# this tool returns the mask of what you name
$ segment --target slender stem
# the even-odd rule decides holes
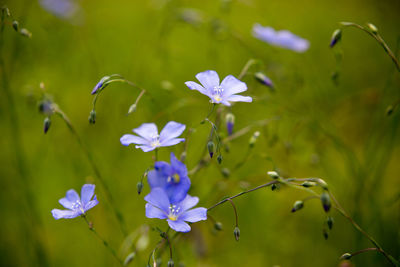
[[[367,248],[357,251],[353,253],[351,253],[351,255],[352,257],[365,252],[371,251],[375,251],[382,252],[379,248],[374,247],[372,248]]]
[[[88,220],[86,216],[86,215],[83,214],[81,217],[84,219],[88,226],[89,230],[93,232],[100,241],[102,241],[103,244],[106,248],[120,264],[120,265],[124,265],[123,264],[122,260],[118,257],[115,251],[108,243],[105,239],[100,236],[93,226],[93,223]]]
[[[94,172],[104,191],[112,209],[119,223],[122,232],[126,237],[127,232],[122,214],[117,208],[115,204],[111,193],[106,183],[99,170],[91,153],[83,143],[79,135],[72,124],[67,116],[62,110],[55,106],[54,109],[55,113],[59,115],[63,119],[67,126],[70,131],[75,138],[80,147],[86,156]]]
[[[247,73],[250,67],[256,63],[256,60],[253,59],[249,59],[241,71],[238,77],[239,80],[241,80]]]
[[[236,207],[233,201],[229,198],[227,200],[229,201],[233,208],[235,216],[235,226],[238,227],[238,215]]]
[[[155,158],[154,158],[156,163],[157,160],[158,162],[158,148],[157,148],[153,151],[155,151]]]
[[[212,103],[212,106],[209,112],[205,118],[201,121],[201,125],[202,124],[211,116],[215,109],[216,103]]]

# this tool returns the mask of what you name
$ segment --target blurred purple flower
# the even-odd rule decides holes
[[[192,228],[186,223],[188,222],[192,223],[207,219],[207,208],[200,208],[190,209],[197,204],[199,200],[198,197],[193,197],[188,195],[180,202],[176,204],[171,204],[168,197],[166,192],[160,188],[154,188],[144,199],[148,202],[145,207],[146,211],[146,217],[151,218],[166,219],[170,227],[174,230],[178,232],[189,232]]]
[[[253,36],[272,45],[281,47],[289,49],[298,52],[304,52],[308,49],[310,45],[309,41],[298,36],[286,30],[276,31],[271,27],[264,27],[259,24],[255,24],[253,27]]]
[[[69,219],[85,214],[85,212],[97,205],[98,201],[96,195],[94,196],[93,200],[91,200],[94,194],[95,185],[90,184],[86,184],[82,186],[81,193],[81,199],[77,192],[73,189],[67,190],[66,197],[59,200],[59,203],[63,206],[69,210],[54,209],[51,211],[54,218],[58,220],[62,218]]]
[[[155,170],[149,171],[147,180],[152,190],[153,189],[158,187],[164,189],[169,199],[170,203],[175,204],[183,200],[186,196],[191,184],[190,180],[187,173],[187,169],[184,163],[178,161],[174,154],[171,152],[171,164],[166,163],[168,162],[159,161],[155,163]]]
[[[63,19],[69,19],[75,16],[79,10],[79,6],[72,0],[39,0],[40,5],[46,10],[56,16]]]
[[[133,132],[139,135],[139,136],[128,134],[123,135],[120,139],[121,145],[127,146],[133,143],[137,145],[136,148],[140,148],[145,152],[151,151],[159,147],[163,147],[170,146],[177,144],[184,141],[184,138],[176,138],[182,134],[186,127],[185,125],[173,121],[169,121],[162,130],[159,135],[157,127],[154,123],[143,123],[140,127],[133,129]]]
[[[224,105],[229,106],[232,104],[229,102],[252,102],[252,97],[247,96],[236,95],[247,90],[247,85],[243,82],[231,75],[227,75],[221,83],[217,72],[212,70],[208,70],[197,74],[196,78],[200,81],[201,85],[195,82],[191,81],[184,82],[190,90],[196,90],[210,98],[212,103],[221,103]]]

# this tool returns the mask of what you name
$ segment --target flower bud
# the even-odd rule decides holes
[[[240,229],[237,227],[235,227],[234,232],[234,236],[236,241],[239,241],[240,235]]]
[[[223,229],[222,223],[220,222],[216,222],[214,225],[215,230],[220,231]]]
[[[299,200],[295,202],[291,211],[292,212],[298,211],[299,210],[303,208],[304,204],[304,202],[300,200]]]
[[[40,112],[47,116],[51,116],[53,113],[53,111],[52,102],[48,100],[43,100],[38,103],[39,112]]]
[[[349,253],[344,253],[340,258],[340,260],[348,260],[352,258],[352,255]]]
[[[323,208],[325,212],[328,212],[330,210],[331,206],[331,202],[330,197],[328,193],[329,192],[324,191],[321,195],[321,197],[320,197]]]
[[[12,23],[12,28],[13,26],[14,30],[18,32],[19,26],[19,25],[18,21],[14,20]]]
[[[273,179],[278,179],[279,178],[279,174],[275,171],[270,171],[267,173],[268,175],[269,176]]]
[[[48,131],[50,127],[51,123],[50,117],[46,117],[44,120],[44,133],[46,134]]]
[[[96,84],[91,93],[93,95],[97,93],[103,86],[106,81],[110,79],[110,76],[105,76]]]
[[[257,81],[266,86],[272,88],[274,88],[274,86],[272,82],[264,73],[260,72],[256,72],[254,75],[254,77]]]
[[[386,111],[386,115],[389,116],[393,113],[394,109],[395,108],[391,105],[387,107]]]
[[[235,116],[231,113],[228,113],[225,118],[226,119],[226,123],[227,131],[229,136],[232,135],[233,131],[234,124],[235,120]]]
[[[223,159],[222,155],[220,155],[222,154],[218,155],[217,160],[219,164],[221,164]]]
[[[279,187],[280,189],[279,184],[272,184],[271,187],[271,191],[274,191],[279,189]]]
[[[325,240],[327,240],[329,236],[328,232],[324,227],[323,232],[323,236]]]
[[[213,157],[215,149],[215,144],[211,141],[210,140],[207,144],[207,148],[211,159]]]
[[[126,266],[131,262],[132,262],[132,261],[135,257],[136,256],[136,252],[133,252],[131,253],[125,258],[124,263],[123,265]]]
[[[371,30],[372,33],[377,34],[378,30],[378,29],[375,25],[371,23],[367,23],[367,27]]]
[[[308,181],[304,182],[300,185],[306,188],[312,187],[316,185],[316,183],[315,182]]]
[[[221,172],[225,178],[228,178],[230,175],[230,170],[227,168],[223,168],[222,167]]]
[[[249,141],[249,144],[250,148],[254,147],[255,144],[257,139],[258,139],[258,138],[260,134],[259,130],[258,132],[257,130],[252,136]]]
[[[137,105],[135,103],[133,104],[129,107],[128,114],[130,114],[136,111],[136,109]]]
[[[331,230],[333,227],[334,220],[333,219],[331,216],[328,216],[327,218],[327,222],[326,220],[329,229]]]
[[[186,151],[182,152],[180,156],[180,160],[181,162],[185,162],[187,155]]]
[[[174,261],[171,259],[170,259],[167,264],[168,267],[174,267]]]
[[[139,194],[141,194],[143,187],[144,186],[142,181],[139,181],[136,186],[137,188],[138,195]]]
[[[20,34],[26,37],[30,38],[32,37],[32,33],[28,30],[26,28],[22,28],[20,31]]]
[[[336,29],[333,33],[331,39],[330,46],[331,48],[335,46],[337,42],[341,41],[342,33],[341,29]]]
[[[93,109],[90,113],[89,117],[88,119],[90,124],[95,124],[96,118],[96,111],[94,110]]]

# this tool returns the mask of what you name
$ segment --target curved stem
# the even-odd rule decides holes
[[[238,215],[236,207],[232,200],[230,198],[226,199],[230,202],[233,208],[235,216],[235,226],[238,227]]]

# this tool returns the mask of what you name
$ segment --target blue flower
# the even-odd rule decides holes
[[[81,199],[77,192],[73,189],[67,191],[66,197],[59,200],[59,203],[63,206],[68,210],[53,209],[52,212],[53,217],[58,220],[62,218],[69,219],[86,214],[84,213],[98,204],[98,201],[95,194],[93,200],[91,200],[94,194],[95,185],[90,184],[86,184],[82,186],[81,193]]]
[[[221,103],[229,107],[232,104],[229,102],[252,102],[252,97],[247,96],[236,95],[247,90],[247,85],[243,82],[231,75],[227,75],[221,83],[217,72],[210,70],[196,74],[196,78],[200,81],[201,85],[195,82],[191,81],[184,82],[190,90],[196,90],[210,98],[212,103]]]
[[[56,16],[63,19],[69,19],[75,16],[78,12],[80,8],[77,3],[74,2],[76,1],[66,0],[40,0],[40,5],[45,9]]]
[[[128,146],[133,143],[137,145],[136,148],[141,148],[144,152],[148,152],[160,147],[172,146],[184,141],[184,138],[176,138],[182,134],[186,127],[185,125],[173,121],[169,121],[162,130],[159,135],[157,127],[154,123],[143,123],[140,127],[133,129],[133,132],[139,135],[139,136],[128,134],[123,135],[120,139],[121,145]]]
[[[255,24],[253,27],[253,36],[272,45],[281,47],[289,49],[298,52],[303,52],[308,50],[310,44],[308,40],[302,38],[286,30],[276,31],[271,27],[264,27],[259,24]]]
[[[170,227],[174,230],[178,232],[189,232],[192,228],[186,223],[188,222],[192,223],[207,219],[207,208],[200,208],[190,209],[197,204],[199,200],[198,197],[193,197],[189,195],[186,195],[185,199],[180,202],[176,204],[171,204],[168,198],[167,194],[163,189],[159,188],[154,188],[144,199],[148,202],[145,207],[146,211],[146,217],[151,218],[166,219]]]
[[[147,178],[151,189],[157,188],[158,187],[164,189],[171,203],[175,204],[183,200],[186,196],[191,184],[190,180],[187,174],[187,169],[184,163],[178,161],[174,154],[171,152],[171,164],[161,161],[155,163],[155,170],[150,171]]]

